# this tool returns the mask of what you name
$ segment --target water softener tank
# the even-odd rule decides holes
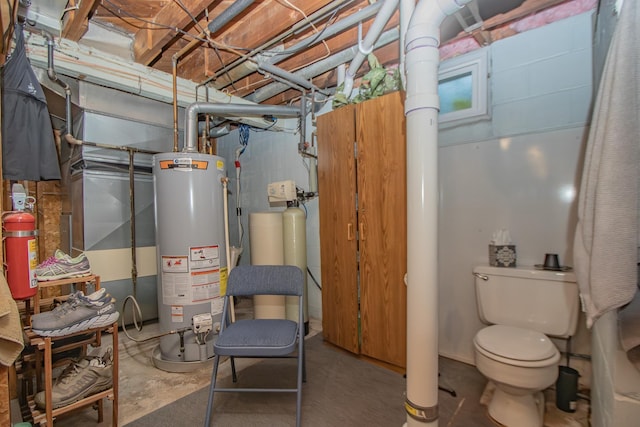
[[[161,337],[159,346],[160,360],[168,362],[203,362],[213,356],[212,340],[222,311],[222,294],[226,288],[227,268],[225,245],[222,178],[226,176],[224,159],[218,156],[196,153],[175,153],[158,154],[154,156],[153,170],[155,199],[156,239],[158,274],[158,314],[162,332],[175,331],[179,332]]]

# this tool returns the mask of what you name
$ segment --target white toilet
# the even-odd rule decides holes
[[[573,273],[521,268],[506,268],[479,266],[474,269],[478,310],[482,321],[491,325],[480,330],[474,338],[476,368],[490,381],[494,383],[496,387],[488,407],[489,416],[502,425],[508,427],[542,427],[544,419],[544,399],[541,391],[553,384],[557,379],[560,353],[548,336],[567,338],[575,333],[579,311],[578,287]]]

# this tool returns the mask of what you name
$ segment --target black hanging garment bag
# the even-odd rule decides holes
[[[9,180],[23,180],[36,181],[60,179],[60,169],[53,131],[45,96],[27,57],[24,44],[23,23],[15,25],[15,35],[16,47],[7,60],[2,70],[2,156],[3,178]]]

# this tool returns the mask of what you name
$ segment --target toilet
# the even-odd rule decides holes
[[[508,427],[542,427],[544,419],[544,399],[542,391],[553,384],[557,379],[560,353],[549,337],[568,338],[575,333],[579,312],[578,286],[573,272],[540,270],[532,268],[505,268],[485,266],[477,266],[474,270],[477,304],[480,317],[483,322],[490,325],[478,331],[474,338],[475,360],[476,367],[495,387],[488,409],[489,416],[499,424]]]

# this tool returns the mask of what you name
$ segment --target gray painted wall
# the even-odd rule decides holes
[[[472,337],[482,325],[477,314],[471,269],[478,263],[487,263],[487,245],[495,228],[509,228],[517,246],[520,266],[540,263],[545,252],[558,252],[564,264],[571,264],[571,245],[575,220],[575,196],[580,174],[582,150],[592,95],[592,12],[567,19],[491,44],[491,119],[442,129],[440,135],[440,260],[440,353],[449,357],[473,363]],[[246,234],[243,246],[248,247],[248,214],[253,211],[269,210],[265,188],[269,182],[293,178],[300,187],[308,188],[307,171],[297,151],[298,137],[289,134],[252,132],[247,150],[241,158],[243,214]],[[321,281],[317,200],[307,203],[307,230],[308,262],[311,272]],[[232,166],[235,150],[238,146],[238,132],[219,139],[219,152]],[[309,284],[309,316],[321,318],[321,295],[310,279]],[[235,196],[230,198],[231,243],[235,242]],[[589,352],[589,339],[584,332],[578,340],[579,351]],[[234,170],[230,167],[231,189],[235,189]],[[244,254],[241,263],[249,263],[249,257]]]

